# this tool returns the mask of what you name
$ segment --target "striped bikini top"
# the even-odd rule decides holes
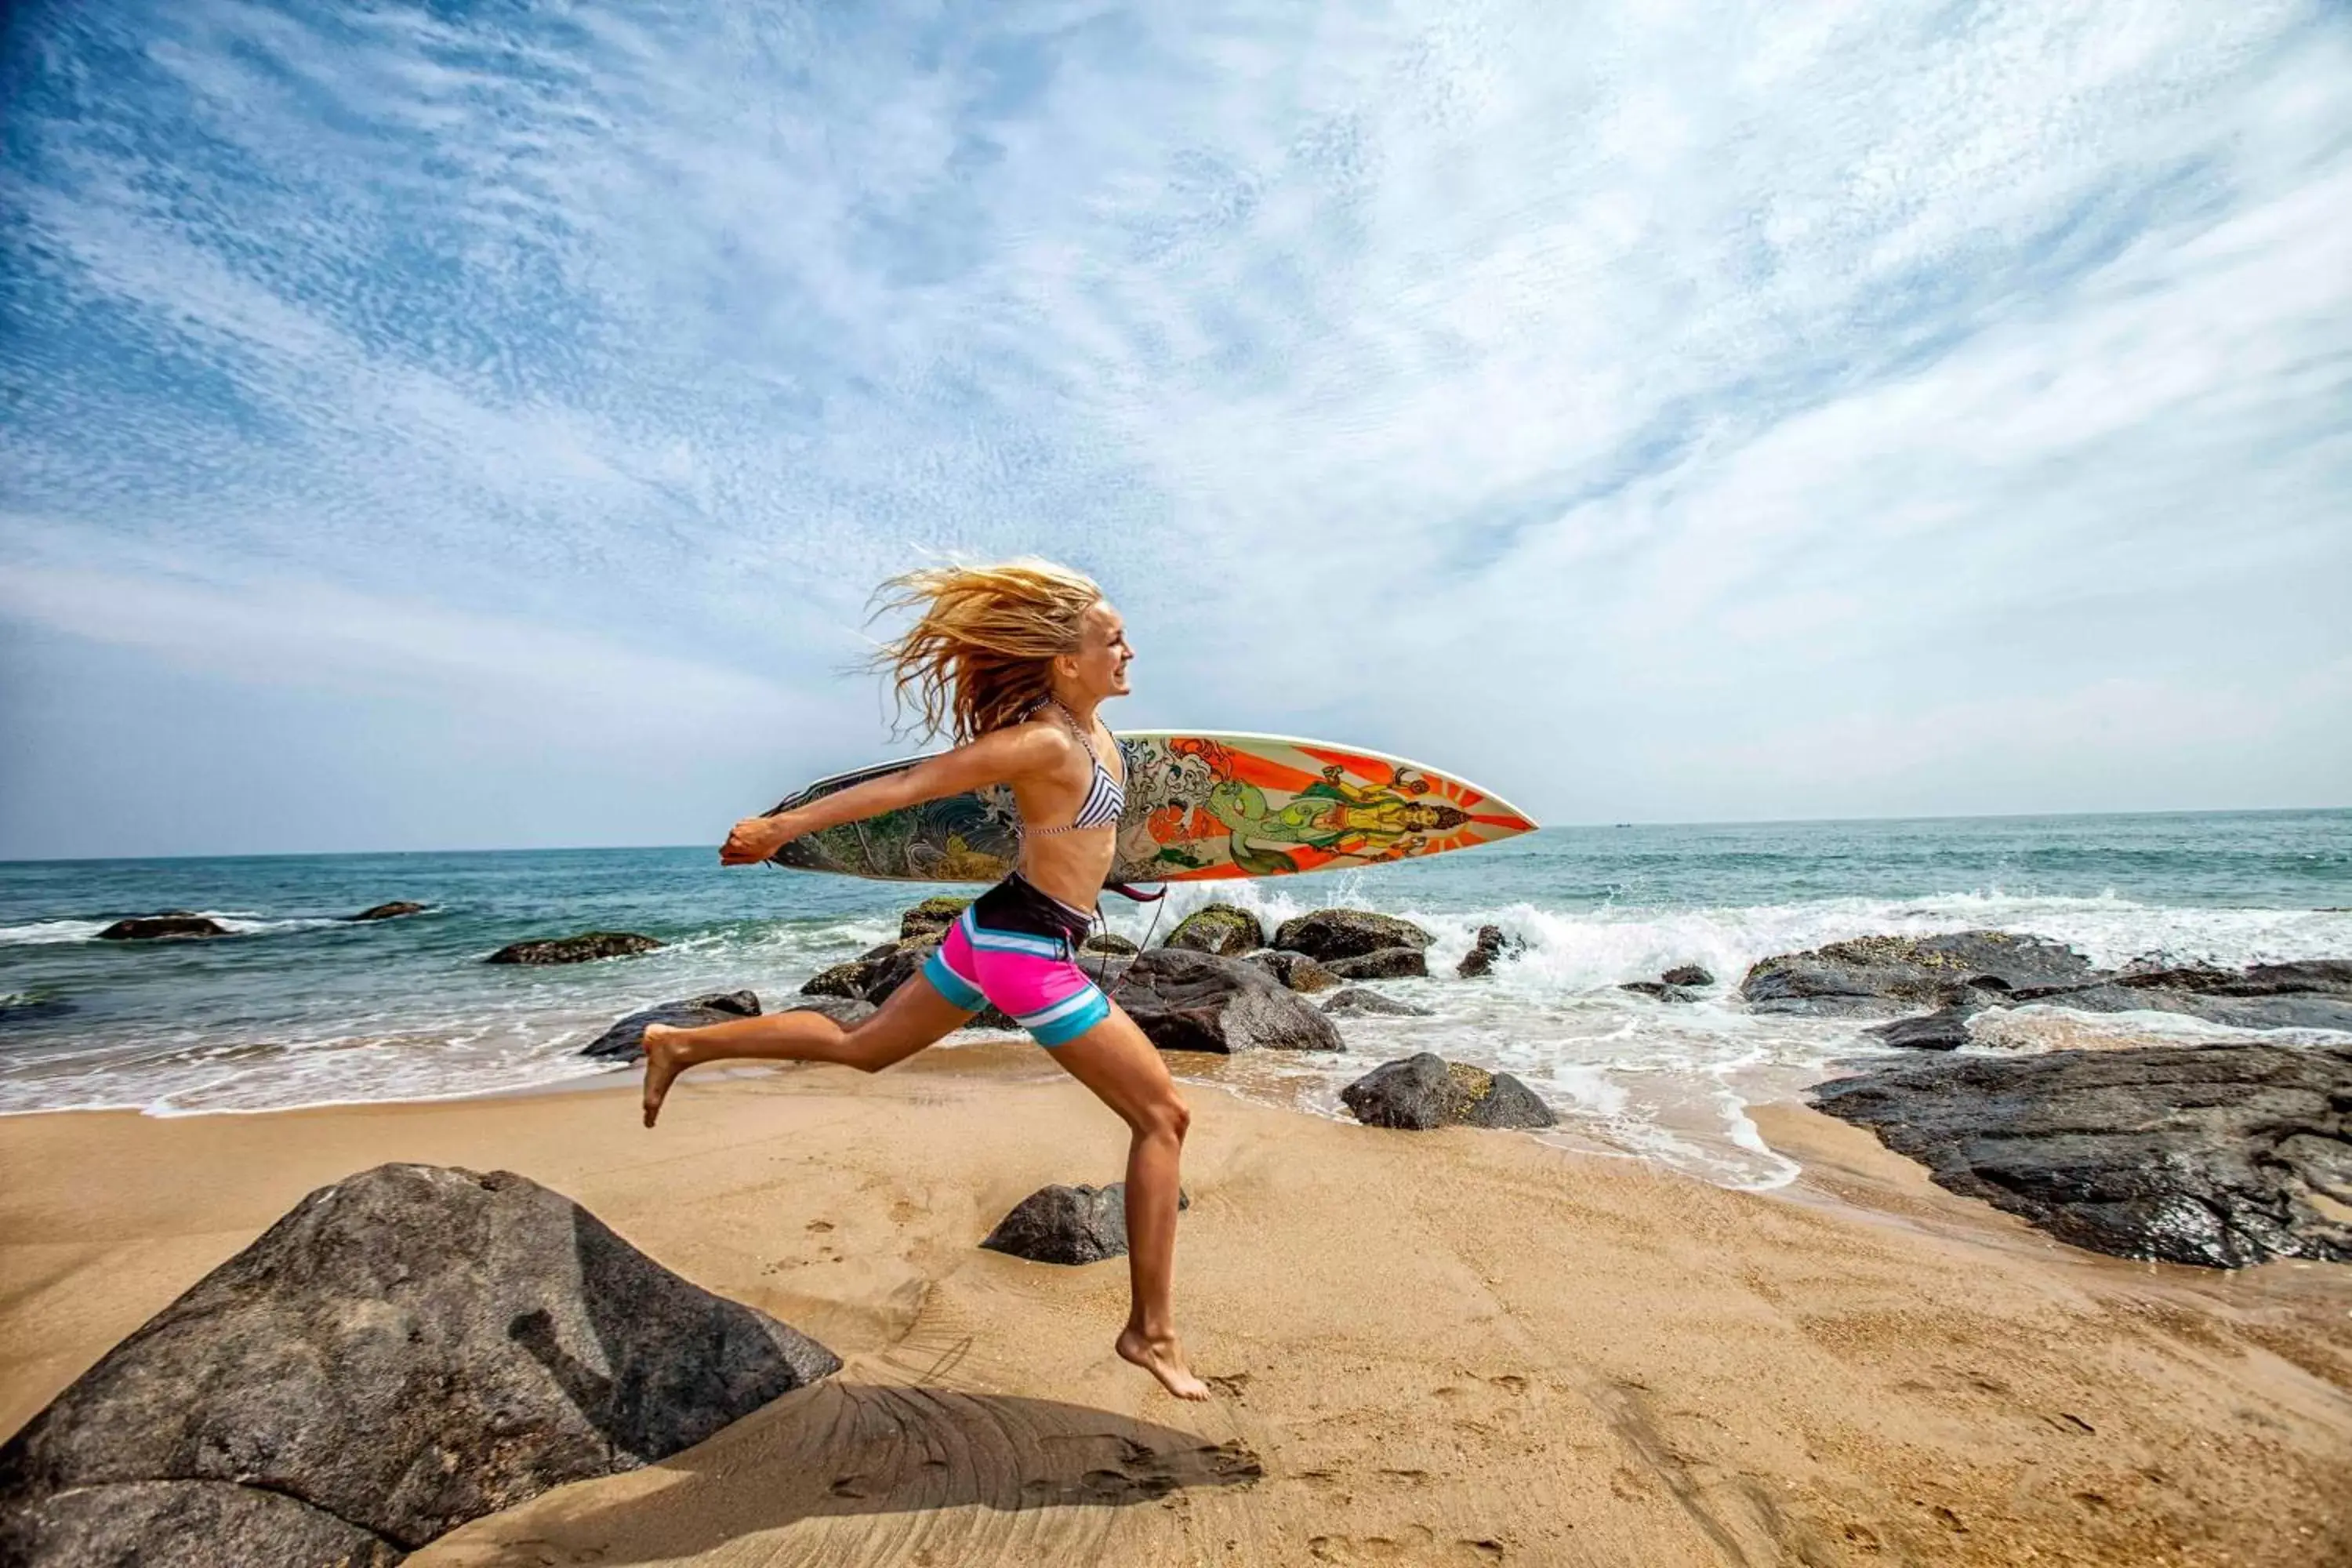
[[[1089,736],[1065,707],[1050,699],[1046,705],[1053,709],[1086,749],[1092,763],[1092,774],[1087,791],[1072,822],[1057,827],[1024,827],[1024,836],[1045,836],[1118,825],[1123,813],[1125,801],[1123,783],[1110,775]]]

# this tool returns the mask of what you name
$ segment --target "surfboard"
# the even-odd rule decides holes
[[[1254,734],[1138,731],[1119,735],[1127,782],[1126,805],[1106,886],[1276,876],[1387,863],[1468,848],[1532,831],[1538,824],[1493,793],[1422,764],[1360,748],[1296,738]],[[1000,879],[1013,868],[1019,854],[1018,816],[1010,788],[998,785],[845,824],[788,842],[770,858],[782,867],[888,880],[985,883]],[[780,812],[914,765],[919,758],[872,766],[818,781],[777,805]]]

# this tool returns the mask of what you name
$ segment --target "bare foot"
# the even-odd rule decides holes
[[[1148,1337],[1139,1330],[1130,1326],[1122,1331],[1116,1342],[1117,1352],[1124,1359],[1151,1373],[1174,1396],[1188,1400],[1206,1400],[1210,1390],[1186,1365],[1179,1341],[1172,1334],[1157,1339]]]
[[[668,1026],[651,1024],[644,1031],[645,1068],[643,1107],[644,1125],[649,1129],[654,1127],[667,1094],[673,1081],[685,1064],[677,1059],[677,1054],[668,1038],[679,1031]]]

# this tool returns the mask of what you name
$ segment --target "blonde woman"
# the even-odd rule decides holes
[[[757,864],[794,837],[996,784],[1010,786],[1024,826],[1019,868],[970,905],[920,973],[893,992],[876,1014],[846,1030],[818,1013],[789,1012],[687,1030],[651,1026],[646,1034],[645,1123],[653,1126],[675,1077],[688,1067],[725,1059],[816,1059],[877,1072],[928,1047],[992,1003],[1014,1019],[1131,1128],[1124,1203],[1129,1244],[1131,1309],[1116,1350],[1183,1399],[1205,1399],[1208,1390],[1188,1367],[1173,1326],[1171,1300],[1181,1148],[1191,1116],[1158,1052],[1132,1020],[1078,969],[1076,958],[1111,862],[1126,785],[1117,744],[1096,711],[1106,699],[1129,693],[1129,648],[1121,619],[1090,579],[1052,563],[1026,560],[995,566],[931,568],[892,580],[890,606],[917,611],[915,624],[878,656],[902,704],[912,693],[929,733],[950,731],[959,745],[908,769],[833,794],[793,811],[739,821],[721,849],[722,864]]]

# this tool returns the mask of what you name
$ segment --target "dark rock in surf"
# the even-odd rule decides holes
[[[1109,932],[1098,932],[1088,937],[1080,948],[1081,954],[1117,957],[1132,957],[1141,951],[1136,943],[1124,937]]]
[[[1974,1054],[1903,1064],[1818,1086],[1811,1097],[1820,1110],[1873,1130],[1888,1147],[1927,1165],[1939,1185],[2021,1215],[2065,1242],[2117,1256],[2232,1268],[2286,1256],[2352,1263],[2352,1046],[2292,1047],[2237,1043],[1997,1057]]]
[[[980,1245],[986,1248],[1036,1262],[1070,1266],[1084,1265],[1126,1255],[1129,1246],[1124,1213],[1124,1183],[1101,1186],[1053,1184],[1037,1191],[1010,1211]],[[1189,1196],[1180,1189],[1179,1211],[1189,1207]]]
[[[1230,904],[1211,903],[1186,915],[1170,933],[1164,945],[1230,957],[1238,957],[1266,945],[1263,924],[1255,913]]]
[[[209,918],[175,911],[147,917],[133,917],[116,921],[98,933],[98,941],[136,941],[206,938],[230,935],[228,931]]]
[[[1808,1013],[1822,1016],[1884,1016],[1916,1006],[1939,1006],[2005,994],[2024,987],[2077,983],[2094,974],[2089,961],[2071,948],[2039,938],[1993,931],[1973,931],[1919,938],[1866,937],[1762,960],[1749,970],[1740,984],[1740,995],[1757,1011]]]
[[[1969,1021],[1984,1009],[1976,1004],[1963,1002],[1924,1016],[1900,1019],[1870,1027],[1863,1032],[1891,1047],[1937,1051],[1950,1051],[1971,1043]]]
[[[943,939],[947,930],[961,914],[971,900],[967,898],[941,895],[928,899],[903,912],[900,924],[900,939],[922,937]]]
[[[658,940],[635,933],[593,931],[560,939],[521,942],[507,945],[485,960],[493,964],[555,965],[640,954],[664,946]]]
[[[1389,996],[1363,986],[1347,986],[1327,1000],[1321,1006],[1326,1015],[1339,1016],[1433,1016],[1432,1009]]]
[[[1126,962],[1113,961],[1106,986],[1158,1048],[1228,1054],[1254,1048],[1339,1050],[1343,1044],[1334,1024],[1255,963],[1188,950],[1157,947]]]
[[[713,1296],[659,1267],[572,1201],[512,1173],[386,1164],[318,1191],[110,1352],[0,1449],[0,1561],[41,1564],[207,1561],[298,1565],[392,1561],[463,1523],[566,1483],[655,1463],[840,1365],[825,1348],[761,1312]],[[177,1533],[191,1527],[218,1531],[193,1543]]]
[[[1399,946],[1378,950],[1368,953],[1326,961],[1324,966],[1329,973],[1343,981],[1427,977],[1426,956],[1421,948]]]
[[[1522,952],[1526,944],[1522,938],[1504,932],[1499,926],[1489,924],[1479,927],[1471,949],[1457,964],[1455,974],[1461,978],[1483,977],[1490,974],[1496,963]]]
[[[1638,981],[1619,984],[1617,989],[1643,995],[1658,1001],[1681,1004],[1694,1003],[1702,999],[1703,993],[1695,987],[1661,981]]]
[[[1433,1053],[1426,1052],[1384,1064],[1341,1091],[1341,1100],[1360,1121],[1369,1125],[1402,1130],[1429,1130],[1452,1124],[1496,1129],[1537,1129],[1557,1125],[1556,1115],[1521,1082],[1507,1073],[1490,1073],[1467,1064],[1449,1063]]]
[[[624,1016],[578,1054],[597,1058],[632,1058],[643,1055],[643,1035],[647,1026],[656,1023],[670,1026],[689,1028],[761,1015],[761,1005],[755,994],[748,991],[717,994],[668,1003]]]
[[[865,1001],[877,1005],[919,969],[944,938],[939,932],[889,941],[869,949],[856,959],[823,970],[801,986],[802,994]]]
[[[1694,964],[1685,964],[1667,970],[1659,978],[1665,984],[1690,988],[1706,988],[1715,984],[1715,976],[1704,967]]]
[[[411,901],[393,901],[377,905],[345,918],[348,922],[366,922],[404,917],[425,911],[426,905]]]
[[[1338,987],[1342,984],[1340,978],[1312,958],[1303,953],[1276,949],[1261,949],[1243,955],[1244,960],[1264,969],[1287,989],[1305,994],[1312,994]]]
[[[1335,960],[1361,956],[1391,948],[1426,949],[1433,940],[1430,933],[1407,921],[1370,911],[1326,908],[1283,921],[1269,946],[1304,952],[1328,965]]]

